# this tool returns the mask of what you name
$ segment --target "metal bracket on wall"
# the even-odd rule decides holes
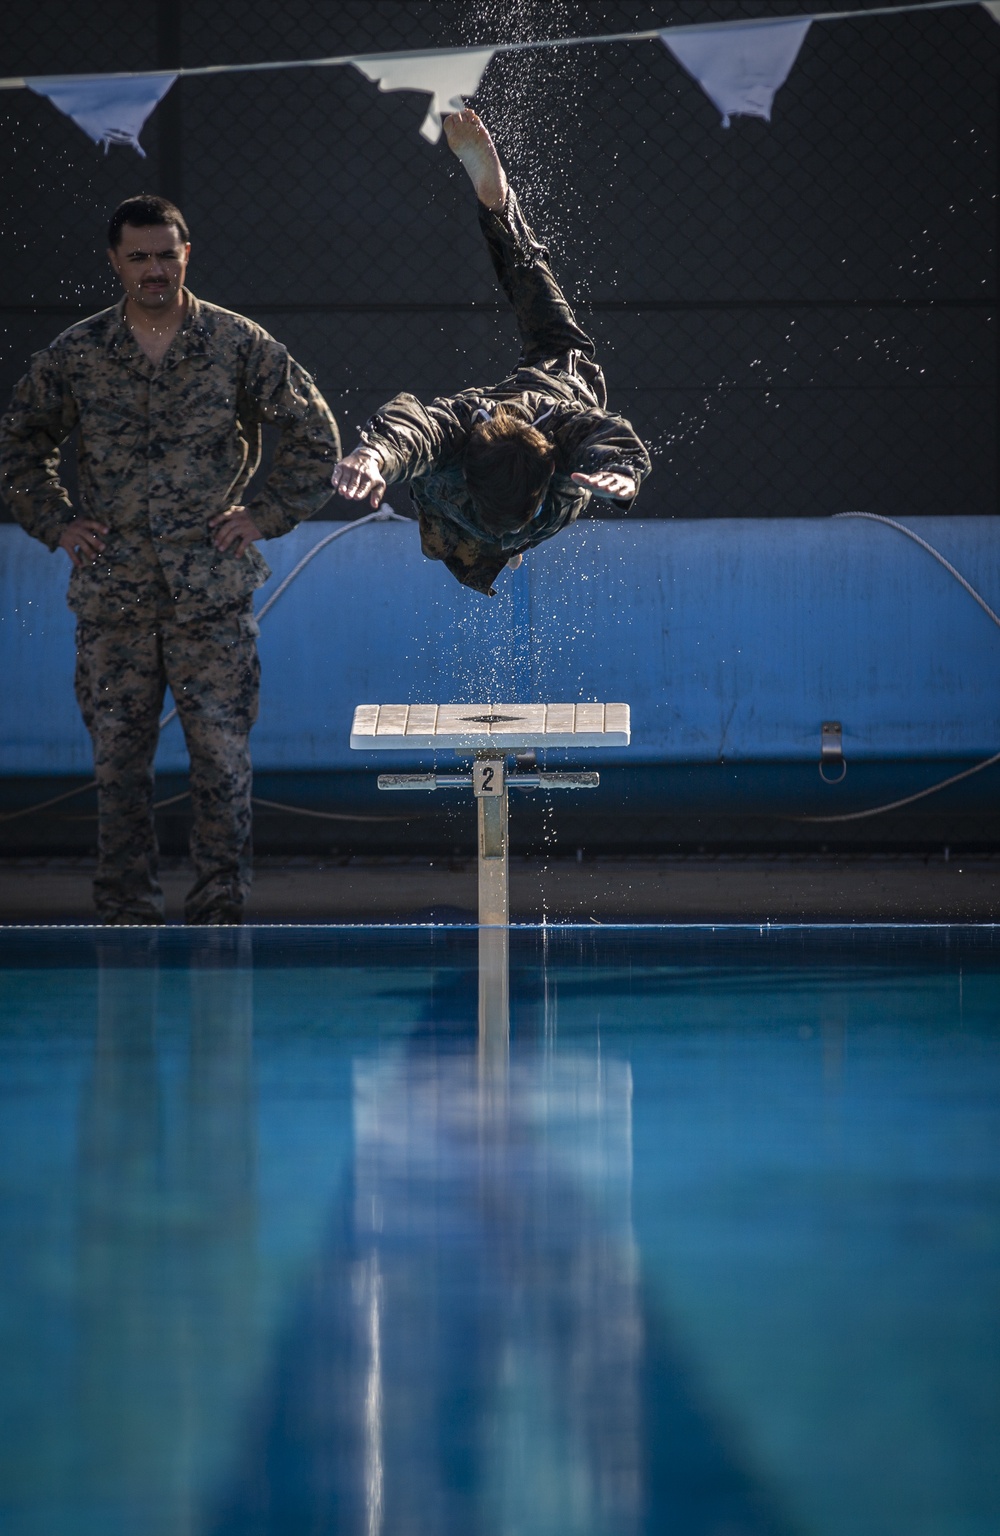
[[[819,764],[819,773],[825,783],[834,784],[841,782],[847,774],[847,764],[843,754],[843,737],[841,721],[823,721],[821,729],[821,752]],[[831,776],[827,769],[838,770]]]

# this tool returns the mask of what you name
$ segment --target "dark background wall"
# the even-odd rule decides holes
[[[855,507],[897,515],[997,512],[997,85],[1000,27],[978,8],[813,25],[770,124],[739,118],[727,132],[706,97],[656,41],[495,58],[476,102],[495,131],[528,207],[598,340],[614,403],[650,441],[656,469],[639,507],[642,517],[815,516]],[[0,295],[0,394],[5,398],[34,348],[116,296],[103,254],[102,228],[113,205],[138,190],[161,191],[179,200],[194,231],[192,285],[202,297],[248,313],[279,336],[320,381],[351,443],[355,427],[380,401],[403,387],[427,396],[505,371],[515,350],[511,326],[497,305],[465,178],[447,152],[417,135],[427,99],[410,93],[381,95],[353,69],[308,70],[182,80],[143,130],[148,160],[117,146],[106,156],[47,102],[24,90],[0,93],[4,271]],[[781,6],[719,1],[573,4],[563,0],[423,4],[423,0],[220,0],[8,2],[0,17],[3,75],[137,69],[394,50],[529,36],[583,34],[779,12]],[[323,516],[350,515],[334,500]]]

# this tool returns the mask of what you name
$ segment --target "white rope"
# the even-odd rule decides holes
[[[865,810],[845,814],[817,816],[798,815],[782,819],[811,823],[826,823],[855,821],[903,807],[924,798],[980,772],[1000,761],[1000,751],[970,768],[909,796]]]
[[[3,813],[0,817],[0,822],[6,822],[21,818],[26,815],[46,810],[77,796],[96,787],[96,779],[43,802],[37,803],[13,812]]]
[[[422,818],[421,814],[399,815],[375,815],[336,813],[317,810],[256,797],[252,797],[255,805],[282,812],[324,820],[355,822],[373,822],[378,823],[408,821]]]
[[[386,505],[371,513],[347,524],[327,535],[314,545],[285,578],[255,616],[259,623],[301,572],[328,544],[360,527],[373,522],[411,521]]]
[[[877,514],[860,511],[849,511],[834,515],[834,520],[841,518],[857,518],[881,523],[905,535],[931,555],[953,577],[984,611],[994,624],[1000,627],[1000,617],[986,601],[966,579],[937,549],[911,529],[893,519]]]
[[[979,5],[982,0],[915,0],[915,3],[817,13],[805,12],[784,12],[775,16],[746,17],[724,22],[683,24],[639,31],[504,43],[483,43],[476,46],[492,48],[495,53],[511,53],[529,50],[659,40],[662,33],[680,34],[706,31],[709,27],[721,30],[797,20],[807,20],[818,23],[942,10]],[[339,67],[353,65],[356,58],[364,58],[367,63],[404,59],[419,54],[458,55],[469,51],[464,47],[407,50],[386,53],[185,67],[170,70],[113,72],[45,76],[47,80],[71,80],[100,78],[108,80],[183,78],[294,69]],[[27,88],[26,77],[0,77],[0,91]]]
[[[797,815],[786,819],[804,823],[823,824],[849,822],[888,812],[911,804],[972,776],[1000,762],[1000,751],[970,768],[906,797],[865,810],[834,815],[812,816]],[[979,593],[942,553],[910,528],[886,516],[862,511],[849,511],[835,515],[835,519],[842,518],[862,519],[883,524],[905,535],[932,556],[966,591],[999,628],[1000,617]]]
[[[334,821],[361,822],[394,822],[422,819],[418,816],[374,815],[325,812],[252,796],[252,804],[266,808],[296,815]],[[192,792],[188,790],[163,800],[153,802],[151,809],[155,812],[169,808],[189,799]],[[73,820],[95,821],[99,819],[95,812],[80,816],[67,818]],[[69,796],[59,796],[55,802],[45,802],[51,804]],[[41,810],[43,806],[36,806],[28,809]],[[92,789],[93,784],[82,787]],[[70,793],[76,794],[79,790]]]

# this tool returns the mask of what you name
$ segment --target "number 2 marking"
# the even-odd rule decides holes
[[[484,793],[488,792],[492,785],[495,772],[493,766],[486,766],[483,771],[482,789]]]

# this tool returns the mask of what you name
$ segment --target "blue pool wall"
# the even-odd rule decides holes
[[[823,720],[841,721],[849,761],[970,760],[1000,750],[1000,631],[951,576],[915,543],[882,524],[825,518],[800,520],[588,521],[531,553],[518,573],[505,572],[492,601],[461,587],[438,565],[422,558],[414,523],[374,523],[354,530],[319,553],[264,619],[260,637],[263,677],[260,719],[252,740],[258,773],[336,773],[387,764],[385,755],[350,752],[348,730],[357,703],[621,699],[632,706],[633,738],[628,751],[600,753],[601,764],[643,767],[729,763],[793,764],[817,761]],[[75,776],[90,770],[90,749],[73,697],[73,618],[64,602],[69,563],[10,525],[1,527],[0,664],[0,776]],[[1000,608],[1000,517],[913,518],[908,525],[941,551],[995,608]],[[312,522],[262,547],[275,575],[259,595],[258,608],[307,551],[339,525]],[[156,765],[165,773],[187,767],[177,722],[164,730]],[[427,757],[394,754],[392,766],[419,766]]]

